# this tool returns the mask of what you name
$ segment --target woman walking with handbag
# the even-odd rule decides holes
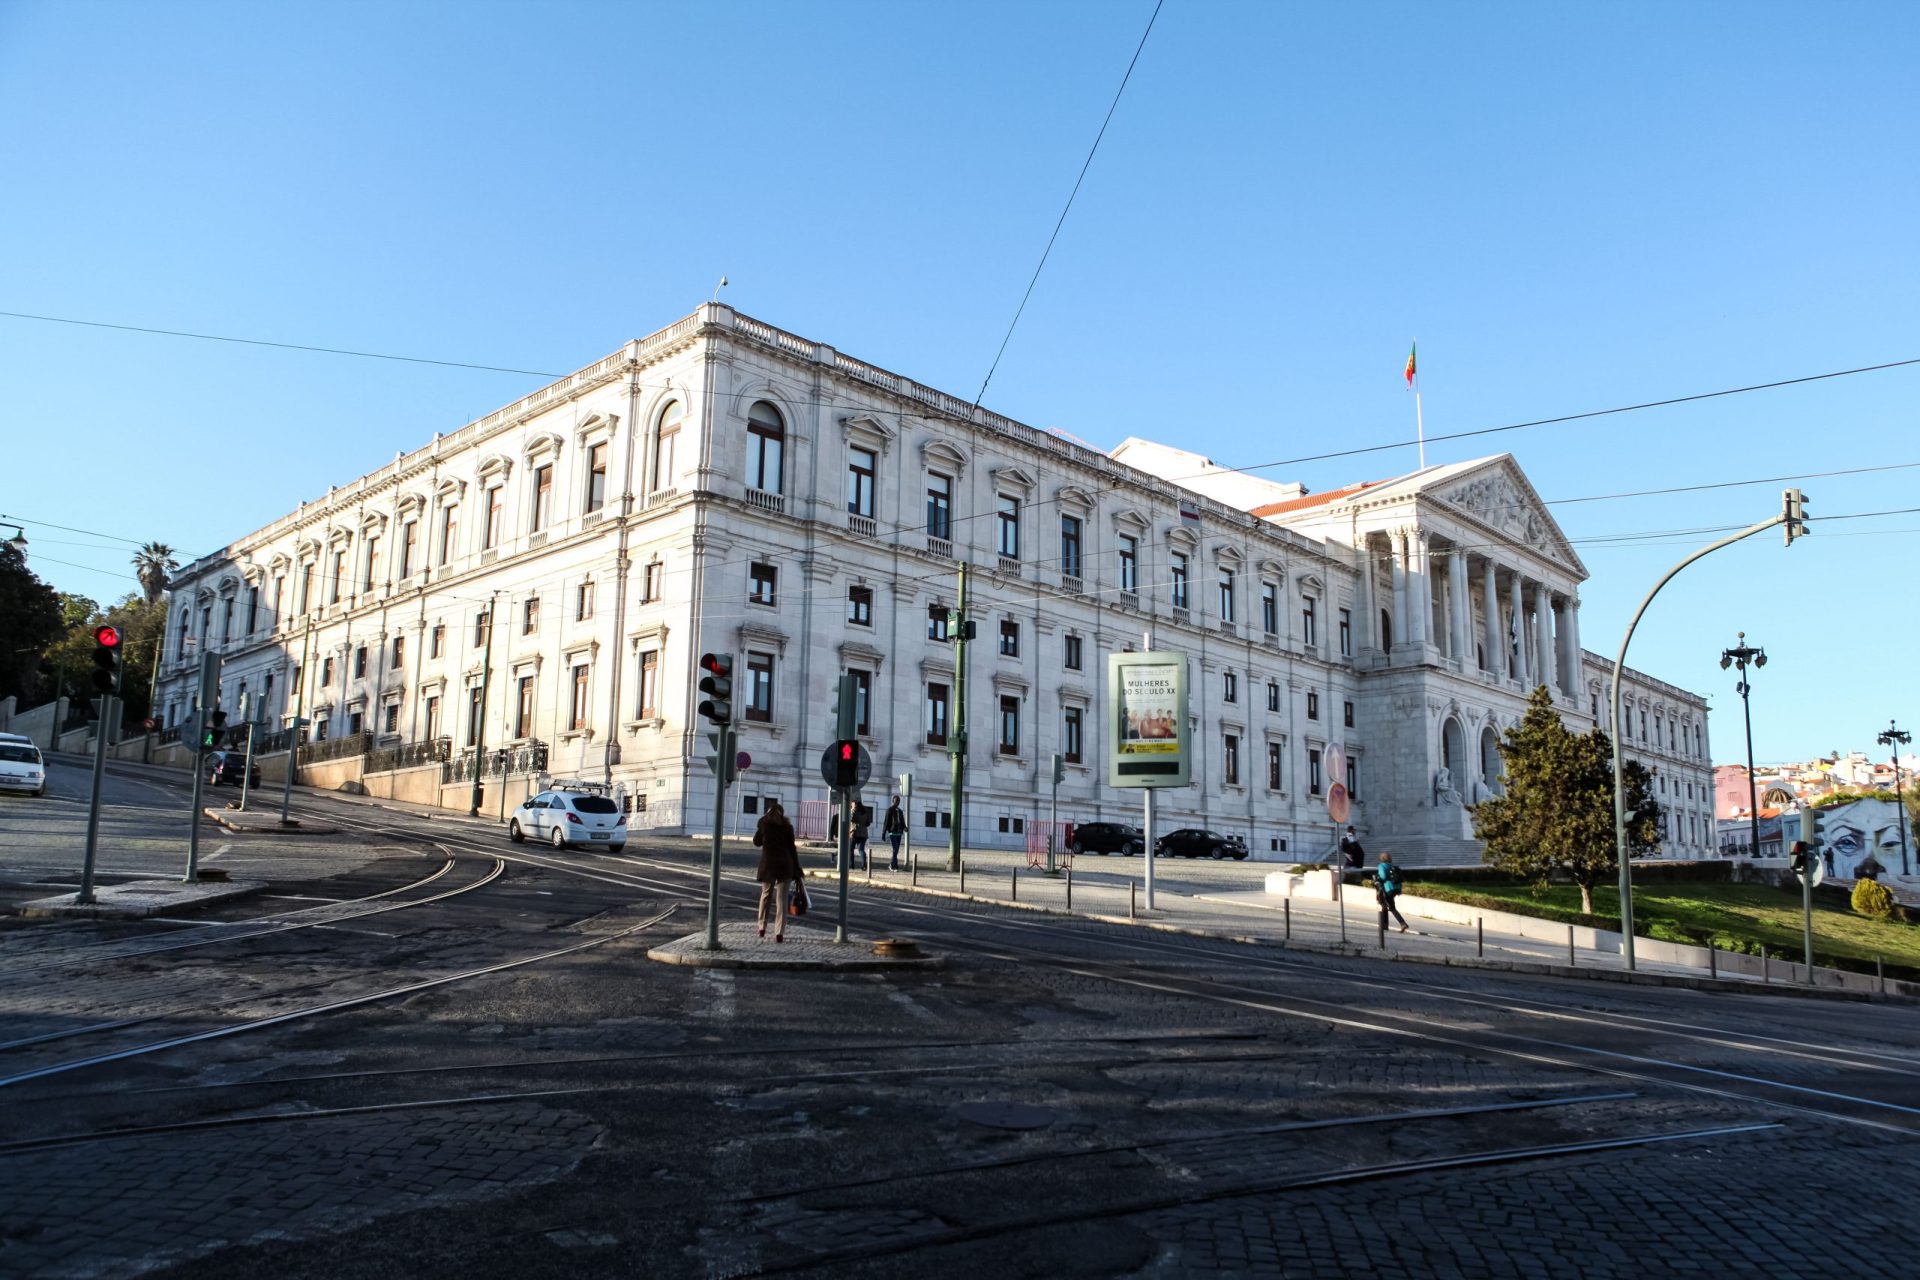
[[[784,942],[784,922],[787,914],[789,886],[799,881],[801,877],[793,826],[776,800],[771,803],[757,825],[752,842],[762,850],[755,876],[761,887],[758,911],[758,936],[764,938],[770,913],[774,924],[776,942]]]

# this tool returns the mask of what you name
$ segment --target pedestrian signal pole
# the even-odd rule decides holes
[[[94,682],[99,694],[100,711],[96,729],[94,767],[91,781],[81,887],[75,901],[84,905],[95,902],[94,884],[100,799],[108,741],[109,727],[119,715],[119,704],[115,696],[121,679],[121,633],[112,625],[102,625],[94,630]]]
[[[707,737],[715,751],[706,761],[715,776],[715,807],[710,856],[706,950],[722,950],[718,933],[722,838],[728,787],[734,772],[734,732],[731,726],[733,654],[729,653],[705,653],[698,662],[703,675],[699,682],[699,691],[708,696],[698,705],[698,713],[713,726]]]
[[[958,567],[957,605],[950,618],[949,632],[954,648],[955,685],[949,737],[950,771],[950,823],[948,872],[960,871],[963,834],[964,773],[967,753],[967,644],[972,623],[967,618],[967,564],[963,560]]]
[[[850,675],[843,675],[838,682],[836,705],[836,740],[833,751],[839,812],[837,851],[838,887],[836,942],[845,943],[851,854],[851,825],[854,795],[858,787],[858,760],[860,749],[855,736],[857,727],[856,686]]]
[[[210,652],[202,652],[198,683],[198,707],[189,724],[192,736],[182,735],[191,745],[190,763],[193,770],[188,856],[183,883],[198,883],[199,838],[208,747],[218,747],[224,738],[225,714],[217,709],[222,658]]]

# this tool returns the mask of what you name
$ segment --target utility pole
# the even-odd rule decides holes
[[[838,893],[835,943],[847,942],[846,930],[851,854],[851,828],[855,787],[841,786],[838,798],[838,836],[836,850],[838,873]],[[837,740],[842,743],[856,743],[857,716],[855,684],[850,674],[843,674],[838,681],[836,704]],[[866,855],[870,866],[871,855],[870,848]]]
[[[1905,809],[1902,791],[1899,758],[1900,747],[1911,742],[1911,733],[1898,729],[1896,722],[1890,719],[1889,728],[1878,735],[1878,743],[1889,747],[1896,782],[1896,819],[1901,841],[1902,875],[1909,875],[1908,829],[1909,822]]]
[[[950,630],[955,656],[955,698],[949,743],[950,765],[950,828],[948,871],[960,871],[963,830],[963,796],[967,746],[967,705],[966,682],[969,631],[972,625],[967,616],[967,563],[963,560],[958,567],[957,607],[950,616]]]
[[[479,818],[483,791],[484,723],[489,703],[492,641],[499,597],[497,591],[489,600],[486,611],[481,617],[485,620],[485,644],[483,650],[483,678],[479,704],[474,714],[474,744],[473,777],[469,817]]]
[[[1143,788],[1143,824],[1142,833],[1145,906],[1147,910],[1155,909],[1154,799],[1156,789],[1150,786]],[[1153,633],[1150,625],[1143,635],[1142,652],[1153,652]],[[1179,731],[1186,731],[1183,724]]]
[[[304,688],[308,675],[308,662],[313,631],[310,614],[303,642],[302,656],[298,669],[299,677],[291,691],[292,701],[297,709],[290,719],[280,822],[282,828],[291,825],[289,816],[291,788],[298,758],[300,730],[309,722],[304,718]]]

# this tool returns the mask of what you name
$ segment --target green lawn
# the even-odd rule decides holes
[[[1679,881],[1635,888],[1636,933],[1652,938],[1754,953],[1764,944],[1770,953],[1798,958],[1803,947],[1801,897],[1767,885]],[[1920,927],[1896,921],[1879,921],[1857,915],[1839,899],[1816,891],[1814,903],[1815,952],[1818,963],[1871,972],[1875,956],[1884,957],[1889,976],[1920,977]],[[1595,917],[1581,916],[1579,888],[1555,884],[1543,895],[1524,885],[1454,885],[1413,880],[1407,885],[1407,893],[1485,908],[1618,929],[1619,899],[1614,888],[1595,888]]]

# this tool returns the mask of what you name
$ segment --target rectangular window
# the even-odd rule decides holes
[[[639,657],[638,704],[637,715],[642,720],[658,718],[658,675],[659,655],[657,651],[645,651]]]
[[[1338,612],[1339,653],[1344,657],[1351,657],[1353,653],[1353,639],[1351,611],[1342,607]]]
[[[1279,792],[1284,790],[1283,783],[1282,744],[1270,741],[1267,745],[1267,787],[1270,791]]]
[[[1119,539],[1118,562],[1118,586],[1121,591],[1133,595],[1138,594],[1138,539],[1130,535],[1121,535]]]
[[[476,615],[473,642],[473,646],[477,648],[487,646],[490,640],[491,615],[487,612],[482,612]]]
[[[771,654],[749,652],[747,666],[748,674],[745,718],[750,721],[771,722],[774,696],[774,660]]]
[[[1237,703],[1237,673],[1230,671],[1223,673],[1223,701],[1227,703]]]
[[[1066,670],[1079,671],[1083,666],[1083,648],[1082,637],[1070,634],[1064,637],[1064,655],[1063,664]]]
[[[1302,597],[1302,642],[1305,647],[1312,648],[1317,646],[1317,633],[1316,629],[1317,615],[1317,601],[1311,597]]]
[[[399,558],[396,570],[396,577],[403,579],[411,575],[413,567],[418,533],[418,522],[410,519],[401,525],[399,538],[398,551]]]
[[[385,704],[383,708],[383,732],[387,734],[397,734],[400,704],[397,700]]]
[[[1082,577],[1082,521],[1073,516],[1061,516],[1061,571],[1064,576],[1074,578]]]
[[[270,605],[272,624],[277,628],[283,624],[282,613],[284,590],[284,575],[276,575],[273,580],[273,584]]]
[[[584,510],[589,513],[601,510],[605,505],[607,493],[608,455],[609,444],[603,441],[589,446],[587,452],[587,480]]]
[[[329,656],[323,659],[321,678],[321,687],[330,687],[333,679],[333,658]]]
[[[534,492],[531,516],[530,531],[536,532],[546,529],[550,519],[552,495],[553,465],[549,463],[535,468],[533,475],[533,488]]]
[[[1001,755],[1013,756],[1019,753],[1019,725],[1020,713],[1019,698],[1011,696],[1002,696],[999,701],[999,721],[998,750]]]
[[[926,531],[929,536],[945,540],[951,538],[952,477],[937,473],[929,473],[927,485],[926,516]]]
[[[749,425],[748,458],[748,482],[753,487],[768,493],[782,493],[784,431],[780,425],[753,420]]]
[[[1318,796],[1322,794],[1322,752],[1318,749],[1309,749],[1309,795]]]
[[[1261,613],[1263,633],[1268,636],[1276,636],[1278,629],[1278,604],[1277,585],[1271,582],[1261,582]]]
[[[1080,763],[1083,758],[1083,710],[1078,707],[1068,706],[1063,710],[1063,732],[1062,757],[1068,763]]]
[[[346,552],[344,548],[334,550],[329,578],[329,603],[337,603],[340,599],[346,564]]]
[[[941,683],[929,683],[926,688],[924,719],[925,737],[926,742],[933,745],[946,745],[948,738],[949,710],[949,686]]]
[[[311,608],[311,590],[314,567],[312,561],[302,563],[300,574],[298,611],[305,612]],[[182,623],[184,636],[187,621],[183,616]]]
[[[497,547],[502,530],[503,496],[501,486],[494,486],[485,490],[485,516],[483,525],[482,550]]]
[[[770,606],[775,604],[777,587],[777,571],[775,567],[763,562],[753,562],[750,569],[750,602]]]
[[[440,722],[440,697],[436,695],[429,695],[425,701],[425,732],[427,740],[433,740],[439,736]]]
[[[595,604],[595,583],[590,577],[581,581],[577,588],[576,597],[576,621],[588,620],[593,616]]]
[[[1017,657],[1019,650],[1019,624],[1012,620],[1002,620],[999,625],[999,654],[1003,656]]]
[[[394,669],[400,668],[403,664],[405,641],[405,636],[396,636],[393,641],[390,666]]]
[[[1317,691],[1309,690],[1306,694],[1306,715],[1308,719],[1316,721],[1319,717],[1319,695]]]
[[[365,540],[362,592],[371,592],[375,584],[378,564],[378,551],[380,539],[377,535],[369,535]]]
[[[577,664],[572,669],[572,695],[569,728],[576,731],[585,729],[588,722],[588,683],[590,668],[587,664]]]
[[[248,634],[252,634],[257,628],[259,597],[259,590],[257,586],[249,586],[248,590],[245,629]]]
[[[847,673],[854,685],[854,731],[857,736],[872,736],[870,719],[872,672],[850,668]]]
[[[539,624],[540,599],[536,596],[528,598],[523,604],[523,611],[522,634],[529,636],[535,634]]]
[[[872,519],[875,509],[875,481],[877,466],[876,454],[863,448],[850,448],[849,453],[847,488],[847,509],[850,514]]]
[[[350,712],[348,719],[348,731],[350,735],[358,735],[363,731],[364,723],[364,713],[358,710]]]
[[[655,560],[646,565],[643,580],[642,602],[654,602],[661,599],[663,572],[662,562]]]
[[[517,703],[514,734],[515,738],[525,738],[530,736],[533,725],[534,707],[535,677],[530,676],[520,677],[517,683]]]
[[[1266,687],[1267,710],[1271,712],[1277,712],[1281,709],[1280,702],[1280,688],[1277,682],[1269,681]]]
[[[1189,607],[1188,585],[1188,557],[1185,553],[1175,552],[1171,553],[1169,567],[1171,604],[1178,609],[1185,609]]]
[[[1357,758],[1351,756],[1346,760],[1345,771],[1345,785],[1350,798],[1358,799],[1357,784]]]
[[[999,555],[1012,559],[1019,559],[1019,499],[1006,495],[998,495],[997,500],[996,525],[997,535],[996,547]]]
[[[454,554],[458,539],[459,518],[457,504],[450,504],[442,509],[439,552],[437,564],[444,567]]]
[[[435,624],[430,634],[430,657],[437,658],[443,656],[445,644],[445,624]]]
[[[1224,734],[1223,739],[1223,778],[1226,785],[1239,785],[1239,752],[1240,740],[1236,734]]]
[[[849,589],[847,613],[848,624],[866,627],[872,627],[873,591],[870,587],[854,586]]]
[[[1343,700],[1343,722],[1345,727],[1350,728],[1354,727],[1355,723],[1354,705],[1351,700]]]
[[[948,642],[950,638],[949,629],[949,609],[938,604],[928,607],[928,617],[927,638],[933,641]]]
[[[477,684],[469,689],[469,712],[466,745],[470,747],[477,745],[483,717],[482,690]]]
[[[1234,577],[1231,570],[1222,568],[1219,577],[1219,619],[1224,624],[1231,624],[1236,621],[1235,608],[1235,590]]]

